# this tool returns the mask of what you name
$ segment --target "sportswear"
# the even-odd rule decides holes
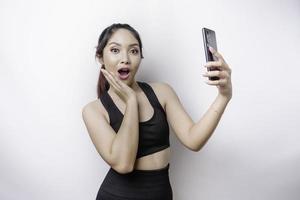
[[[149,155],[167,148],[170,146],[169,137],[169,127],[166,114],[155,93],[151,86],[145,82],[141,82],[137,81],[138,84],[142,90],[145,94],[147,98],[154,110],[153,116],[147,121],[139,122],[139,138],[138,149],[137,153],[136,158],[139,158],[143,156]],[[109,115],[110,120],[110,124],[115,131],[117,133],[121,125],[124,116],[122,112],[120,111],[107,91],[106,91],[99,97],[102,103],[107,111]]]

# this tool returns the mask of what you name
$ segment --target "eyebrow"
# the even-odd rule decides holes
[[[107,45],[114,44],[115,44],[119,46],[123,46],[122,45],[116,42],[111,42]],[[135,46],[135,45],[139,46],[139,44],[135,43],[128,45],[131,46]]]

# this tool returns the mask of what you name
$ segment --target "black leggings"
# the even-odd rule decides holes
[[[135,169],[131,172],[126,174],[121,174],[116,171],[112,168],[110,168],[103,181],[98,192],[96,200],[159,200],[172,200],[172,190],[171,185],[169,179],[169,164],[165,167],[160,169],[152,170],[139,170]]]

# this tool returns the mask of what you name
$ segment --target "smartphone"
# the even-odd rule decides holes
[[[208,46],[210,46],[214,48],[217,52],[217,44],[215,31],[212,30],[207,28],[202,28],[203,41],[204,45],[204,49],[206,58],[206,62],[211,61],[216,61],[218,60],[210,51]],[[219,70],[219,68],[215,67],[210,67],[212,68],[207,68],[208,71]],[[215,76],[216,77],[209,77],[209,80],[219,80],[219,77]]]

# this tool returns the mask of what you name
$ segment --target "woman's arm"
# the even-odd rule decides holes
[[[227,98],[219,94],[213,103],[201,119],[190,128],[189,133],[189,137],[193,144],[195,151],[199,151],[205,144],[213,133],[220,120],[223,113],[227,105],[231,98]]]
[[[211,47],[208,49],[217,57],[217,61],[213,61],[205,63],[205,67],[210,68],[210,67],[214,68],[216,67],[220,70],[212,71],[208,70],[207,72],[202,75],[205,77],[212,77],[216,76],[220,78],[217,80],[209,80],[205,82],[210,85],[217,86],[219,92],[217,97],[213,103],[200,121],[191,127],[190,132],[189,130],[190,137],[196,147],[196,150],[199,151],[204,145],[210,137],[214,131],[219,122],[222,115],[228,103],[232,97],[231,71],[231,70],[221,54]]]
[[[131,99],[133,100],[129,100],[126,104],[126,108],[122,123],[120,127],[112,144],[112,154],[116,156],[114,157],[121,162],[124,163],[124,166],[128,166],[127,170],[130,172],[133,170],[138,148],[139,132],[138,106],[137,100],[135,99]]]
[[[218,52],[213,49],[210,49],[211,51],[218,59],[217,61],[207,62],[204,66],[208,68],[213,67],[213,68],[217,67],[220,71],[207,71],[203,76],[207,77],[211,77],[218,76],[220,80],[210,80],[206,81],[207,84],[217,86],[219,93],[217,97],[213,103],[205,114],[198,123],[194,123],[192,119],[186,111],[181,103],[179,98],[173,88],[167,83],[159,84],[165,99],[166,105],[166,112],[168,120],[177,137],[184,146],[193,151],[199,151],[209,138],[212,134],[216,127],[228,103],[232,97],[231,70],[223,58]]]
[[[108,121],[99,109],[99,107],[94,103],[90,103],[85,106],[82,111],[82,116],[87,129],[91,139],[96,149],[100,155],[112,168],[120,173],[128,173],[132,171],[135,162],[138,146],[138,111],[137,100],[131,99],[126,102],[126,107],[123,119],[120,127],[117,133],[113,129]]]
[[[159,86],[165,99],[166,103],[166,108],[165,108],[168,121],[174,132],[181,143],[191,151],[199,151],[212,134],[216,127],[231,97],[226,97],[219,94],[213,103],[201,119],[196,123],[195,123],[186,111],[174,89],[167,83],[160,83]]]
[[[92,140],[97,150],[104,160],[113,168],[117,171],[121,173],[127,173],[132,171],[134,167],[136,156],[138,149],[139,131],[138,104],[135,92],[128,86],[117,78],[114,73],[101,69],[106,79],[110,85],[115,91],[119,96],[126,103],[126,107],[123,119],[119,129],[117,133],[115,132],[99,109],[95,108],[89,104],[84,107],[82,114],[85,123]]]

